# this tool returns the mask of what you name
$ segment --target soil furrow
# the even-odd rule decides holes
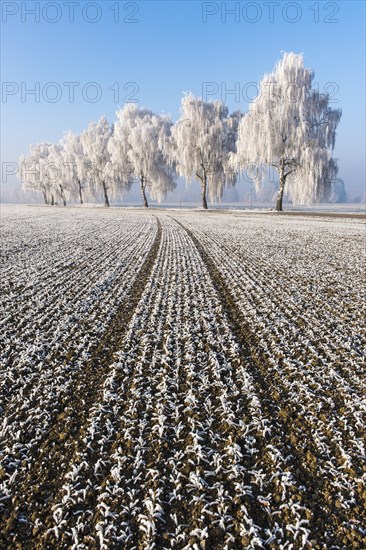
[[[88,416],[92,406],[99,398],[101,388],[110,366],[124,336],[133,313],[139,302],[156,259],[161,241],[161,223],[157,218],[157,233],[151,248],[132,286],[129,294],[119,307],[102,338],[93,351],[86,367],[75,376],[68,399],[63,402],[55,423],[40,444],[38,451],[28,466],[17,473],[13,483],[13,497],[11,505],[4,513],[0,526],[2,544],[7,548],[14,548],[23,543],[25,548],[32,548],[29,542],[33,527],[32,519],[47,513],[58,483],[73,457],[79,449]]]
[[[219,296],[232,330],[241,346],[242,353],[252,359],[248,363],[248,368],[256,387],[264,412],[268,418],[272,419],[271,425],[273,442],[286,450],[293,474],[297,480],[297,487],[303,487],[300,500],[311,512],[309,519],[309,528],[313,537],[320,544],[339,545],[359,543],[362,548],[363,536],[361,532],[351,531],[345,521],[347,516],[340,508],[336,494],[328,479],[324,478],[317,470],[322,463],[322,458],[314,450],[311,431],[298,416],[295,403],[293,404],[279,378],[273,378],[273,366],[269,364],[266,356],[261,351],[261,347],[237,303],[237,297],[233,296],[218,267],[198,237],[181,222],[175,220],[190,236],[210,274],[214,286]],[[354,501],[353,517],[355,521],[366,520],[366,506],[365,495],[360,491],[357,495],[353,495]]]

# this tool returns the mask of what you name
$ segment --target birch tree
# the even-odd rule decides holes
[[[113,133],[113,126],[110,125],[105,117],[101,117],[98,122],[94,122],[90,123],[87,129],[80,136],[81,143],[88,165],[87,176],[89,182],[93,187],[96,192],[102,192],[104,199],[104,206],[110,207],[109,195],[115,193],[119,182],[115,174],[111,165],[110,154],[108,150],[108,143]]]
[[[236,175],[229,165],[229,153],[235,151],[236,135],[239,118],[238,114],[229,117],[227,108],[222,101],[208,102],[187,93],[183,98],[181,104],[181,117],[173,127],[172,132],[171,159],[175,163],[178,174],[186,179],[189,184],[194,180],[198,180],[201,185],[202,208],[207,209],[207,193],[210,200],[220,200],[225,186],[236,182]]]
[[[174,170],[167,160],[167,145],[169,140],[172,123],[168,116],[160,116],[147,109],[139,108],[133,104],[127,104],[116,113],[117,119],[114,129],[114,134],[110,141],[108,146],[113,165],[119,170],[124,181],[132,184],[133,179],[138,179],[144,207],[148,207],[147,190],[152,198],[160,201],[167,193],[175,188]]]
[[[59,197],[65,207],[68,199],[70,199],[72,195],[72,183],[70,179],[70,173],[65,150],[61,141],[57,144],[53,144],[50,146],[48,159],[43,172],[43,177],[47,183],[53,194],[55,196]]]
[[[80,204],[83,204],[84,200],[83,194],[85,189],[85,185],[88,175],[88,161],[85,154],[80,135],[74,133],[70,131],[65,134],[63,139],[64,157],[68,178],[70,185],[78,199]]]
[[[332,157],[337,126],[341,117],[341,110],[330,108],[330,98],[328,93],[320,93],[312,88],[314,74],[312,70],[304,67],[302,54],[285,53],[271,74],[266,74],[261,81],[259,94],[250,105],[249,112],[241,120],[238,133],[237,154],[233,157],[240,169],[245,169],[255,181],[258,191],[264,181],[267,166],[272,166],[279,174],[279,191],[277,197],[276,210],[281,211],[285,187],[294,204],[310,203],[326,199],[331,187],[331,182],[337,174],[337,163]]]
[[[40,142],[42,143],[30,146],[30,153],[27,155],[22,155],[20,158],[20,169],[18,173],[18,176],[22,183],[23,190],[34,190],[42,193],[45,204],[54,204],[54,197],[51,191],[49,183],[44,177],[45,167],[49,161],[49,157],[52,144],[48,142]]]

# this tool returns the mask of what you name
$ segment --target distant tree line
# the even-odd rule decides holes
[[[176,188],[176,179],[180,176],[185,178],[187,184],[197,181],[201,185],[202,207],[207,210],[207,200],[217,201],[221,199],[224,189],[235,184],[240,173],[245,171],[253,180],[258,192],[266,181],[266,172],[270,166],[278,172],[279,186],[275,208],[281,212],[285,188],[294,205],[327,200],[338,171],[337,161],[332,157],[335,141],[336,129],[341,117],[341,109],[331,109],[329,93],[320,93],[312,88],[314,72],[304,67],[303,55],[285,53],[272,72],[264,76],[259,87],[259,94],[252,102],[246,115],[237,111],[229,115],[227,106],[221,101],[206,101],[191,94],[184,95],[181,104],[181,118],[174,124],[168,115],[158,115],[147,109],[129,103],[116,113],[117,119],[112,125],[103,117],[97,122],[90,123],[87,129],[78,135],[70,131],[56,144],[44,142],[31,146],[29,154],[21,156],[19,174],[25,190],[41,191],[45,204],[61,203],[65,205],[71,200],[78,200],[82,205],[86,197],[103,197],[105,206],[109,207],[111,197],[121,197],[138,181],[144,206],[148,208],[148,196],[159,201]]]

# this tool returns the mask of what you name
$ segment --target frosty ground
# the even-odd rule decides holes
[[[0,538],[3,548],[190,548],[194,549],[253,548],[363,548],[366,535],[365,444],[365,276],[364,219],[236,212],[30,207],[2,207],[1,340],[1,393]]]

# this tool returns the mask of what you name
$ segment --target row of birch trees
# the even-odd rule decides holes
[[[86,197],[103,198],[105,206],[109,206],[111,198],[123,198],[135,181],[139,182],[144,207],[148,207],[148,197],[160,201],[175,189],[177,177],[183,177],[188,185],[194,181],[199,182],[202,193],[202,207],[207,210],[208,200],[219,201],[226,186],[234,186],[241,172],[245,172],[255,183],[257,191],[266,181],[269,166],[277,171],[279,183],[276,210],[282,210],[284,188],[294,204],[305,204],[326,200],[338,170],[337,162],[332,156],[335,143],[336,129],[341,117],[341,109],[331,109],[329,94],[320,92],[312,88],[314,72],[304,67],[303,55],[291,53],[284,53],[271,74],[264,75],[259,87],[259,93],[249,106],[249,111],[244,115],[239,112],[229,113],[227,106],[221,101],[207,101],[186,93],[181,101],[181,118],[174,124],[168,115],[158,115],[147,109],[129,103],[116,113],[116,121],[111,125],[104,116],[97,122],[90,123],[87,129],[80,134],[67,132],[57,144],[43,142],[31,147],[29,154],[21,156],[19,175],[25,189],[41,191],[45,203],[50,204],[77,200],[82,204]]]

